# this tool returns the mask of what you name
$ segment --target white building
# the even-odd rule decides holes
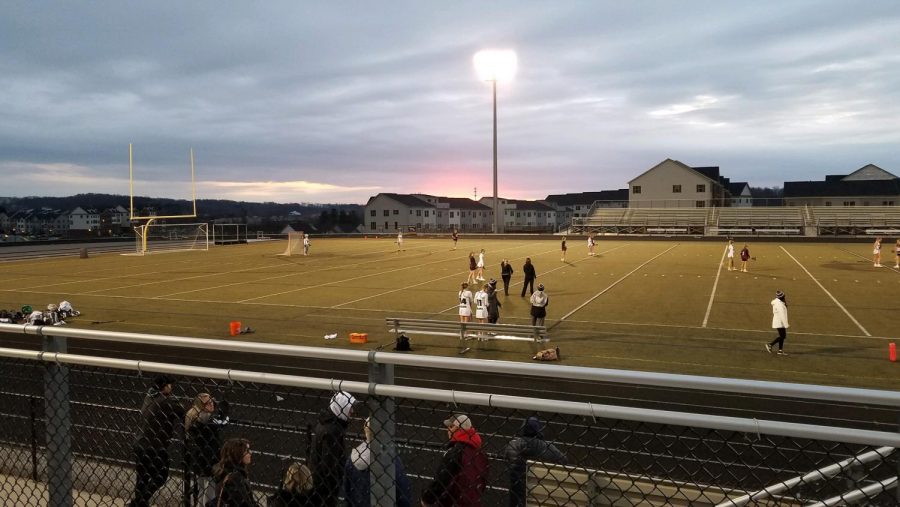
[[[100,226],[100,213],[95,209],[85,209],[81,207],[77,207],[69,213],[69,229],[73,231],[85,231],[92,232],[97,230]]]
[[[555,232],[557,227],[557,212],[555,208],[539,201],[530,201],[502,198],[498,198],[498,207],[502,215],[504,225],[503,232]],[[493,206],[493,197],[483,197],[478,201],[488,207]]]
[[[748,182],[732,182],[734,183],[729,183],[728,188],[730,196],[729,199],[729,205],[732,207],[753,207],[751,190]]]

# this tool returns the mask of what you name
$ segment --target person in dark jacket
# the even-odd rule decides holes
[[[268,499],[267,507],[316,507],[312,474],[311,470],[306,465],[296,462],[289,467],[281,484],[277,492]]]
[[[249,441],[245,439],[235,438],[226,440],[223,444],[219,461],[213,466],[213,476],[216,481],[216,505],[223,507],[259,507],[252,490],[252,486],[248,476],[247,469],[253,460]]]
[[[517,436],[510,441],[505,450],[505,457],[509,465],[510,490],[509,507],[524,507],[526,503],[526,462],[530,460],[548,463],[567,464],[566,456],[554,445],[544,440],[543,429],[540,420],[536,417],[529,417],[524,423]]]
[[[532,263],[530,258],[526,258],[525,263],[523,267],[524,279],[522,290],[521,297],[525,297],[526,290],[530,290],[529,295],[534,293],[534,282],[537,276],[535,269]]]
[[[183,407],[172,396],[174,379],[166,374],[155,378],[144,399],[141,409],[141,418],[133,448],[135,455],[136,471],[136,484],[133,498],[129,504],[130,507],[148,507],[152,497],[165,483],[168,477],[170,462],[168,451],[169,444],[185,414]]]
[[[367,418],[364,427],[365,440],[351,451],[350,456],[345,465],[344,482],[344,496],[348,507],[371,507],[371,480],[370,466],[372,462],[372,454],[370,450],[370,445],[374,440],[374,436]],[[398,454],[394,459],[395,477],[395,507],[411,507],[411,485]],[[386,502],[379,501],[376,505],[387,505]]]
[[[467,415],[455,414],[443,422],[447,429],[448,441],[445,452],[435,473],[434,479],[422,494],[421,505],[427,507],[433,506],[448,507],[482,507],[481,499],[487,483],[488,471],[488,460],[482,449],[482,441]]]
[[[512,267],[508,260],[504,259],[501,263],[501,276],[503,283],[505,296],[508,296],[508,290],[513,272],[514,272]]]
[[[496,280],[492,279],[490,280],[488,294],[488,322],[492,324],[497,324],[500,316],[500,309],[503,305],[499,302],[496,285]]]
[[[185,416],[185,434],[186,464],[194,479],[192,491],[194,497],[201,505],[205,505],[208,500],[214,497],[215,491],[212,479],[212,467],[219,459],[222,442],[220,433],[222,427],[228,423],[228,402],[223,400],[219,405],[210,393],[200,393],[195,398],[192,406]]]
[[[356,401],[354,397],[348,393],[340,391],[333,395],[327,408],[320,414],[313,439],[309,463],[313,473],[313,481],[318,505],[325,507],[336,507],[342,483],[344,464],[347,459],[347,455],[344,439],[350,418],[353,412],[353,405]]]

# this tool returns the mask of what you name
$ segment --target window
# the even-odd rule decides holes
[[[843,206],[847,207],[851,206],[855,206],[855,201],[844,201],[843,204]]]
[[[384,229],[387,230],[389,229],[389,224],[386,220],[386,222],[384,222]]]
[[[438,211],[437,213],[437,217],[440,218],[442,218],[442,212]]]
[[[384,210],[383,211],[383,215],[386,216],[390,216],[390,211],[386,209]]]
[[[416,210],[416,216],[422,216],[422,210]]]
[[[449,218],[453,218],[454,217],[454,213],[455,212],[451,211],[449,213]]]
[[[393,215],[399,215],[399,210],[395,209],[394,211],[393,209]]]
[[[374,209],[370,210],[370,215],[371,217],[375,217],[376,215],[376,211],[377,210]]]
[[[424,215],[426,217],[430,216],[429,215],[429,210],[425,210]]]
[[[826,201],[825,204],[826,208],[827,207],[833,206],[832,205],[831,201]]]
[[[673,185],[672,188],[672,192],[675,193],[681,193],[681,185],[679,184],[677,185]]]
[[[370,224],[370,228],[371,230],[375,230],[377,227],[376,222],[371,222]]]
[[[892,206],[894,205],[894,201],[883,201],[882,204],[882,206]]]
[[[394,229],[399,229],[399,225],[397,221],[395,221],[394,224]],[[387,227],[387,222],[386,225]]]
[[[635,194],[641,194],[641,186],[639,185],[635,185],[634,187],[633,185],[632,193]]]
[[[695,202],[695,207],[700,208],[704,208],[705,206],[705,201],[703,200],[699,200]]]
[[[705,190],[706,185],[704,184],[697,184],[696,187],[696,192],[699,193],[705,193],[706,189]]]

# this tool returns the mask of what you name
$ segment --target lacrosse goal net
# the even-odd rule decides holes
[[[176,224],[165,224],[148,221],[148,223],[134,228],[136,239],[136,255],[144,255],[158,253],[184,251],[205,251],[209,249],[209,231],[208,224],[204,223]]]
[[[292,231],[288,233],[288,242],[284,252],[277,255],[281,256],[287,256],[302,255],[303,251],[303,232],[298,232]]]

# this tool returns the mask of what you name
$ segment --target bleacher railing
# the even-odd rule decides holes
[[[134,438],[144,419],[139,409],[149,384],[160,373],[176,378],[173,400],[186,409],[201,392],[230,403],[229,423],[221,427],[221,438],[248,438],[253,452],[248,476],[259,502],[276,493],[282,476],[293,462],[311,465],[310,453],[322,436],[316,426],[337,391],[349,392],[362,402],[349,419],[339,468],[314,467],[313,476],[338,479],[335,494],[353,505],[403,505],[405,499],[415,506],[434,492],[480,498],[487,505],[542,505],[789,505],[824,504],[897,505],[900,432],[596,404],[579,401],[395,385],[395,368],[426,368],[461,378],[472,371],[514,375],[538,385],[552,378],[782,397],[894,409],[900,408],[900,392],[830,387],[601,369],[357,351],[62,328],[1,324],[0,332],[32,336],[41,341],[43,351],[0,348],[0,495],[4,506],[49,505],[122,505],[133,498],[136,480]],[[315,360],[328,359],[368,365],[368,381],[323,378],[68,354],[66,338],[294,357]],[[155,505],[202,505],[215,490],[191,461],[190,441],[178,423],[168,444],[169,474],[152,498]],[[460,477],[439,473],[449,432],[442,422],[454,414],[466,414],[479,436],[487,470],[463,463]],[[368,442],[362,424],[367,415],[371,432]]]

